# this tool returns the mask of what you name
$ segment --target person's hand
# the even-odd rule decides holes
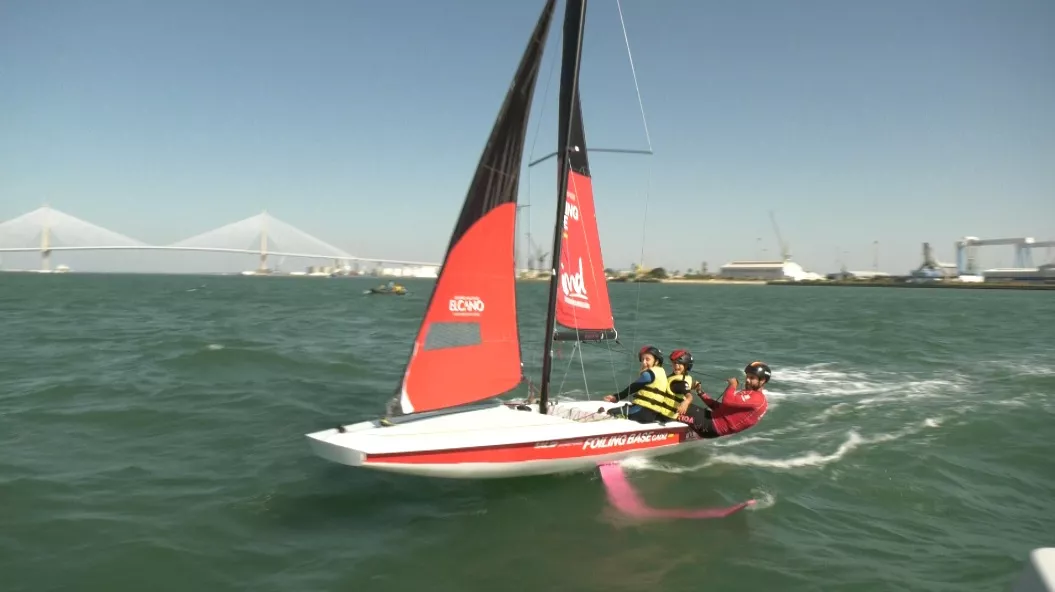
[[[604,398],[605,401],[613,403],[618,401],[615,395],[606,395]]]
[[[738,379],[734,377],[730,377],[727,381],[729,385],[735,389],[738,387]]]
[[[683,399],[677,410],[677,415],[686,415],[691,404],[691,393]]]

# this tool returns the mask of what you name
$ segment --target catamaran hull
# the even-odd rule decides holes
[[[553,415],[540,415],[535,404],[522,411],[507,405],[422,418],[384,427],[378,421],[369,421],[318,432],[307,435],[314,454],[332,462],[382,471],[439,478],[472,479],[503,478],[588,471],[603,463],[635,458],[647,458],[679,452],[702,441],[691,437],[687,425],[676,422],[643,424],[621,419],[609,419],[597,413],[598,407],[611,407],[608,403],[572,402],[556,406]]]
[[[365,459],[359,460],[356,453],[346,454],[346,450],[336,450],[333,446],[319,445],[313,441],[313,448],[317,455],[328,460],[352,466],[357,466],[387,472],[446,479],[490,479],[574,473],[594,470],[600,464],[634,458],[658,456],[684,450],[685,445],[656,447],[645,450],[606,454],[589,457],[576,457],[564,459],[531,460],[498,462],[469,462],[463,463],[441,462],[424,463],[386,462],[382,460]]]

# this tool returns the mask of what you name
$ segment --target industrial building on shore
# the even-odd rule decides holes
[[[778,280],[803,281],[822,280],[826,278],[816,273],[807,271],[796,262],[786,260],[782,261],[734,261],[721,266],[718,276],[725,279],[747,279],[773,281]]]
[[[1055,263],[1047,263],[1034,268],[998,268],[985,270],[981,273],[985,282],[1026,282],[1055,283]]]
[[[747,260],[733,261],[721,266],[718,277],[731,280],[749,280],[784,283],[814,282],[818,281],[886,283],[912,283],[951,282],[959,284],[975,283],[1022,284],[1055,284],[1055,260],[1050,249],[1055,248],[1055,240],[1038,241],[1031,237],[986,239],[968,236],[956,242],[956,263],[942,262],[936,256],[929,243],[922,243],[922,263],[906,275],[894,275],[878,271],[878,241],[873,241],[874,253],[873,271],[849,271],[845,266],[838,272],[823,276],[805,269],[798,263],[792,261],[787,243],[782,238],[774,216],[769,213],[780,249],[781,260]],[[979,248],[992,246],[1012,246],[1014,250],[1014,263],[1012,267],[982,269],[978,263],[977,252]],[[1048,255],[1049,263],[1032,267],[1034,249],[1049,248]]]
[[[1029,265],[1032,261],[1032,252],[1035,248],[1055,246],[1055,241],[1036,241],[1030,237],[981,240],[976,237],[966,237],[956,243],[957,263],[943,263],[936,259],[928,243],[923,243],[923,261],[920,267],[911,272],[912,281],[953,281],[967,283],[1055,283],[1055,263],[1051,262],[1034,267]],[[1015,266],[987,269],[981,269],[977,262],[977,247],[1010,245],[1014,247]]]
[[[725,279],[777,281],[812,281],[825,280],[823,276],[814,272],[807,271],[799,264],[792,261],[789,247],[782,237],[774,215],[771,210],[769,215],[780,250],[781,260],[733,261],[722,266],[719,271],[719,277]]]
[[[839,272],[827,274],[826,278],[833,281],[844,280],[875,280],[888,279],[892,277],[890,273],[871,270],[861,271],[843,270]]]

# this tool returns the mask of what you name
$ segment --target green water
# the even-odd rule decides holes
[[[0,274],[0,577],[4,591],[245,590],[591,590],[1004,590],[1034,547],[1055,544],[1055,330],[1055,297],[1045,292],[654,285],[610,285],[618,323],[629,350],[648,340],[665,349],[689,347],[700,371],[726,377],[756,357],[772,364],[771,411],[757,428],[708,448],[630,465],[632,482],[653,505],[699,507],[759,498],[759,507],[725,520],[639,523],[614,513],[596,474],[480,482],[442,481],[379,474],[332,464],[310,455],[303,433],[376,416],[396,382],[432,284],[412,281],[409,297],[367,297],[360,292],[377,280],[289,278]],[[604,349],[587,348],[584,366],[593,397],[623,386],[634,375],[631,357]],[[538,377],[545,283],[522,283],[520,290],[527,373]],[[572,396],[584,397],[583,367],[566,345],[555,365],[554,381]],[[720,389],[721,379],[701,377],[711,392]],[[465,359],[465,370],[488,361]]]

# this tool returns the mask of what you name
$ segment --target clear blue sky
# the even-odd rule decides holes
[[[60,210],[148,242],[168,243],[267,210],[280,218],[356,254],[440,260],[474,165],[543,0],[497,2],[492,0],[355,2],[349,0],[275,1],[6,0],[0,9],[0,219],[6,220],[48,201]],[[881,268],[900,273],[919,264],[920,242],[931,241],[942,260],[953,260],[952,242],[962,235],[1055,237],[1055,3],[1050,0],[776,1],[625,0],[623,5],[654,148],[647,223],[646,264],[685,268],[759,256],[759,241],[772,257],[777,245],[766,212],[772,207],[795,259],[820,272],[835,270],[840,251],[851,268],[870,268],[873,239],[880,241]],[[646,144],[614,0],[593,0],[589,9],[581,82],[589,145],[642,149]],[[623,268],[639,257],[649,158],[597,154],[592,159],[606,265]],[[560,41],[555,28],[541,74],[528,149],[541,119],[536,156],[554,150],[557,76],[542,95]],[[556,190],[553,166],[534,171],[520,198],[533,203],[532,226],[537,242],[549,244]],[[989,256],[992,264],[1011,264],[1010,248]]]

